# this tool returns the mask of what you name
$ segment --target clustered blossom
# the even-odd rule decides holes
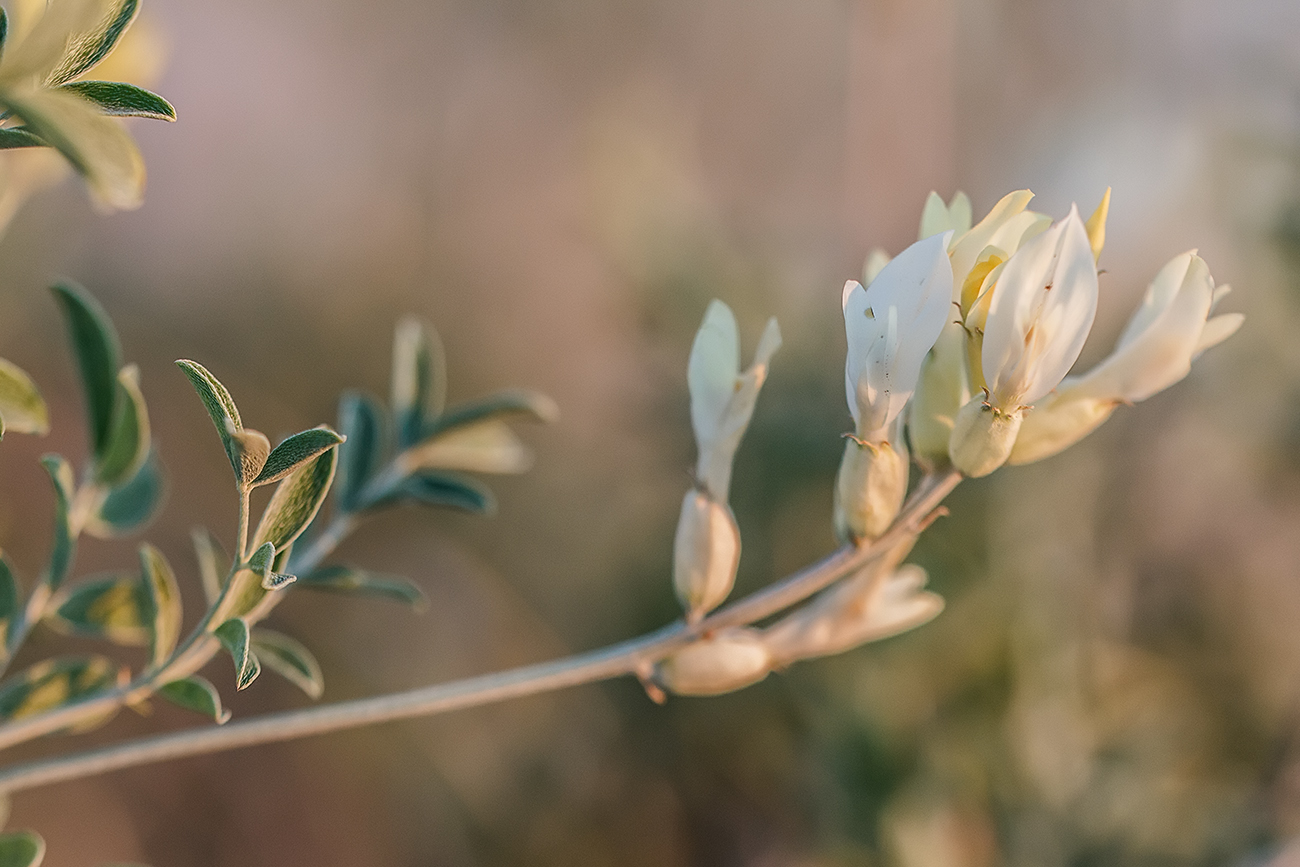
[[[1110,190],[1086,222],[1075,207],[1060,221],[1028,209],[1031,192],[1010,192],[973,226],[970,200],[959,192],[948,204],[932,192],[924,207],[918,241],[893,258],[873,251],[862,272],[866,286],[850,279],[840,295],[847,340],[844,393],[853,422],[835,485],[834,524],[842,540],[855,544],[880,538],[893,523],[906,496],[910,458],[930,473],[952,468],[969,477],[985,476],[1008,462],[1019,465],[1054,455],[1093,431],[1121,404],[1139,402],[1183,379],[1197,355],[1231,335],[1242,323],[1241,314],[1211,315],[1229,287],[1216,286],[1204,261],[1193,251],[1177,256],[1160,270],[1110,356],[1086,374],[1069,377],[1092,327],[1099,296],[1097,261],[1104,247]],[[915,537],[901,539],[876,560],[765,628],[734,627],[705,634],[655,665],[645,676],[655,686],[680,694],[714,694],[742,688],[793,662],[847,650],[912,628],[935,617],[943,608],[943,598],[925,590],[925,570],[903,562]],[[676,536],[674,582],[691,622],[723,602],[734,584],[741,535],[726,500],[732,461],[780,336],[770,321],[750,369],[741,373],[736,322],[727,306],[714,301],[697,336],[689,365],[692,419],[699,448],[696,486],[686,494]]]

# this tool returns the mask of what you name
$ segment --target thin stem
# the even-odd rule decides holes
[[[239,564],[246,562],[249,555],[247,550],[250,516],[250,488],[240,485],[240,496],[237,537],[236,558]]]
[[[890,552],[923,528],[941,501],[961,480],[960,473],[950,471],[924,480],[889,531],[871,543],[844,547],[815,564],[712,614],[692,626],[679,621],[640,638],[574,656],[414,690],[276,714],[226,725],[166,734],[15,766],[0,772],[0,792],[10,792],[154,762],[297,738],[390,721],[437,714],[635,673],[700,636],[720,628],[757,622],[804,600],[846,574]]]

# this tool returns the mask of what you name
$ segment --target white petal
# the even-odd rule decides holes
[[[1130,319],[1120,337],[1116,347],[1122,347],[1131,341],[1151,324],[1171,302],[1183,284],[1194,259],[1199,259],[1194,250],[1176,256],[1163,266],[1147,289],[1141,304]]]
[[[1244,321],[1244,316],[1239,313],[1231,313],[1215,317],[1207,321],[1194,350],[1193,359],[1205,350],[1218,344],[1237,331]]]
[[[949,227],[953,229],[956,236],[962,235],[971,229],[972,221],[972,204],[966,193],[959,191],[953,197],[948,206],[950,221]]]
[[[952,228],[947,206],[937,192],[930,191],[923,208],[918,235],[918,240],[922,240],[937,234],[947,231]]]
[[[974,265],[982,252],[991,242],[993,236],[1007,220],[1024,211],[1033,196],[1032,192],[1025,189],[1006,194],[980,222],[956,240],[951,253],[952,271],[959,288],[966,275]]]
[[[751,419],[758,394],[766,378],[771,357],[781,345],[780,331],[775,318],[770,318],[759,342],[752,365],[734,381],[733,391],[723,411],[713,438],[707,445],[701,444],[697,476],[719,502],[726,502],[735,453]]]
[[[703,321],[695,337],[688,366],[688,383],[691,399],[691,417],[697,443],[703,453],[715,439],[728,404],[735,390],[740,364],[738,331],[734,314],[726,304],[716,299],[709,304]]]

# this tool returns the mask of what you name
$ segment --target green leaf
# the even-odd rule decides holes
[[[121,363],[118,337],[109,318],[99,303],[82,288],[70,283],[60,283],[51,288],[60,304],[79,365],[86,404],[92,454],[103,456],[110,440],[118,391],[117,376]]]
[[[318,699],[323,691],[323,677],[319,664],[307,648],[291,637],[266,629],[259,628],[252,631],[252,646],[260,661],[267,667],[300,688],[312,699]]]
[[[69,516],[74,484],[72,468],[65,459],[57,455],[46,455],[41,458],[41,463],[50,476],[55,488],[55,518],[51,550],[44,580],[55,591],[65,578],[71,567],[75,545],[69,522]]]
[[[470,477],[452,473],[423,471],[411,476],[402,483],[396,495],[426,505],[452,507],[479,514],[494,514],[496,510],[496,500],[487,486]]]
[[[261,671],[258,657],[251,651],[249,628],[247,622],[239,618],[233,618],[221,624],[214,632],[231,656],[235,666],[237,690],[243,690],[253,682]]]
[[[17,583],[11,565],[6,557],[0,552],[0,649],[7,646],[9,628],[14,616],[18,611],[18,596]]]
[[[65,657],[43,661],[8,679],[0,688],[0,718],[17,719],[52,709],[73,700],[124,682],[129,676],[127,670],[111,660],[101,656]]]
[[[229,558],[222,550],[220,545],[205,528],[193,528],[191,534],[199,567],[201,581],[208,604],[213,604],[220,596],[229,572]]]
[[[49,428],[48,415],[46,405],[33,381],[22,369],[4,359],[0,359],[0,417],[3,421],[3,432],[46,434]]]
[[[348,392],[341,398],[339,412],[339,429],[345,440],[339,447],[338,471],[335,486],[337,506],[345,511],[354,511],[365,506],[360,499],[362,491],[384,460],[384,413],[375,401],[360,393]]]
[[[235,459],[238,463],[237,477],[242,491],[250,488],[266,462],[271,451],[270,443],[267,437],[259,431],[249,428],[237,429],[228,420],[227,427],[236,454]]]
[[[134,18],[138,9],[138,0],[116,0],[111,5],[111,12],[100,21],[96,27],[83,34],[69,45],[60,64],[46,81],[51,86],[60,85],[73,79],[92,68],[110,53]]]
[[[343,442],[343,437],[327,427],[321,426],[289,436],[272,450],[260,472],[252,482],[253,487],[278,481],[327,450]]]
[[[69,91],[97,105],[102,113],[112,116],[132,116],[171,121],[175,121],[176,117],[174,107],[160,95],[127,83],[103,81],[79,81],[61,85],[62,90]]]
[[[507,423],[499,419],[488,418],[447,430],[426,439],[403,454],[402,463],[410,469],[440,469],[507,474],[526,472],[532,465],[532,454],[526,445],[516,436]]]
[[[279,590],[297,581],[296,575],[280,572],[270,571],[261,581],[261,587],[266,590],[270,591]]]
[[[391,386],[391,401],[398,447],[403,448],[420,441],[427,420],[441,414],[445,401],[445,355],[442,343],[436,331],[413,318],[407,318],[399,322],[395,332]]]
[[[39,89],[22,92],[12,89],[0,90],[0,102],[16,117],[25,123],[26,130],[59,151],[86,180],[95,199],[109,209],[134,209],[142,203],[145,180],[144,162],[135,143],[118,120],[101,115],[94,105],[70,93],[49,89]]]
[[[237,480],[242,479],[243,473],[241,457],[243,449],[232,433],[242,430],[243,426],[238,410],[227,389],[205,368],[197,362],[181,359],[176,362],[192,383],[220,436]]]
[[[499,392],[469,404],[458,406],[433,421],[424,432],[425,437],[490,418],[509,415],[522,415],[544,423],[552,423],[559,418],[559,406],[549,397],[539,392],[521,389],[512,389]]]
[[[267,542],[260,546],[249,559],[246,567],[263,578],[269,572],[276,553],[274,544]]]
[[[95,473],[97,482],[110,488],[123,484],[134,477],[149,455],[151,440],[149,417],[139,383],[139,369],[132,363],[122,368],[116,376],[117,395],[109,434],[96,462]]]
[[[49,147],[49,143],[35,135],[22,126],[0,129],[0,150],[39,147]]]
[[[33,831],[20,831],[0,834],[0,867],[39,867],[44,858],[46,847],[44,840]]]
[[[8,29],[8,22],[7,13],[0,7],[0,60],[3,56],[3,50],[7,41]],[[1,828],[3,823],[0,823]]]
[[[255,531],[253,544],[259,546],[270,541],[278,551],[288,545],[301,534],[315,516],[328,492],[337,460],[337,450],[330,449],[293,471],[280,483],[267,506]]]
[[[151,623],[151,662],[155,667],[165,662],[175,648],[180,636],[182,624],[182,610],[180,593],[172,570],[160,551],[147,543],[140,547],[140,561],[145,585],[147,589],[145,613],[147,621]]]
[[[194,711],[222,724],[229,720],[231,715],[229,710],[223,708],[218,691],[209,681],[199,675],[192,675],[185,678],[162,685],[158,690],[159,696],[183,708]]]
[[[427,606],[427,600],[422,590],[408,579],[398,576],[380,574],[342,565],[334,565],[319,568],[300,578],[296,586],[327,591],[379,596],[401,601],[420,610]]]
[[[66,633],[105,639],[125,646],[140,646],[149,644],[152,628],[148,590],[138,574],[118,573],[91,579],[72,587],[66,587],[50,602],[55,611],[47,618],[52,625]]]
[[[86,525],[86,531],[99,538],[110,538],[125,535],[140,529],[152,518],[162,501],[165,485],[160,462],[155,451],[151,451],[135,475],[123,484],[111,490]]]

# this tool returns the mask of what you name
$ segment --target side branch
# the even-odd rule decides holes
[[[379,723],[437,714],[628,675],[667,656],[702,635],[718,629],[758,622],[801,602],[852,571],[881,556],[926,526],[936,508],[963,477],[956,471],[924,478],[891,528],[876,541],[858,546],[845,546],[815,564],[722,609],[690,626],[681,620],[639,638],[565,658],[408,691],[263,716],[218,727],[209,727],[144,738],[79,753],[12,766],[0,772],[0,794],[161,761],[314,735]]]

